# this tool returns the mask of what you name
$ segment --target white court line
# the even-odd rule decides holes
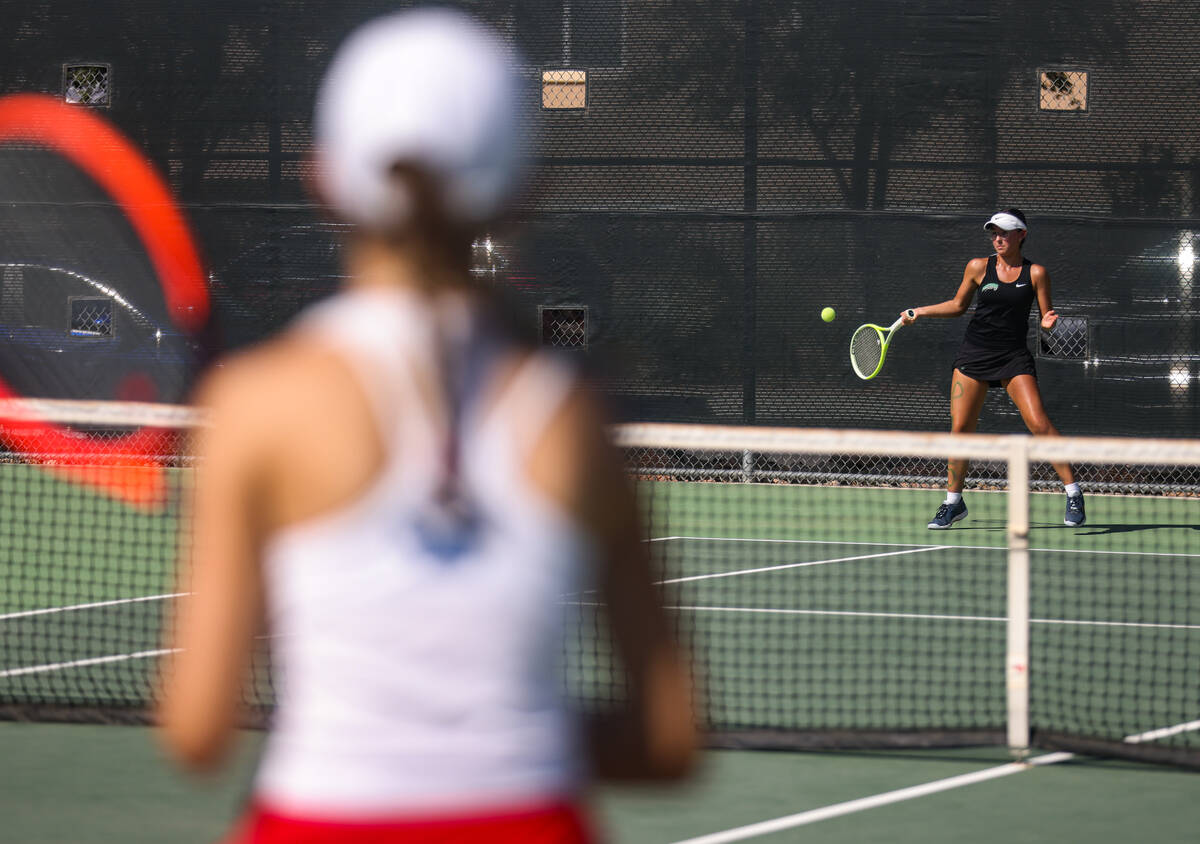
[[[1075,757],[1070,753],[1051,753],[1022,762],[1016,762],[915,786],[887,792],[707,835],[681,840],[674,844],[724,844],[764,835],[862,811],[929,795],[1030,770],[1032,766],[1055,764]]]
[[[1174,557],[1190,559],[1200,558],[1200,553],[1166,552],[1130,551],[1082,549],[1031,548],[1030,552],[1051,553],[1076,554],[1120,556],[1153,557]]]
[[[172,593],[166,594],[146,596],[134,598],[118,599],[59,607],[54,607],[0,614],[0,621],[75,611],[168,599],[183,597],[191,593]]]
[[[1011,763],[971,773],[849,801],[724,831],[678,841],[673,844],[726,844],[801,826],[882,806],[913,799],[1022,772],[1033,768],[1071,760],[1077,755],[1069,752],[1057,752],[1034,757],[1023,762]],[[1200,720],[1126,736],[1122,741],[1129,743],[1139,743],[1186,732],[1200,730]]]
[[[152,658],[176,652],[180,649],[158,649],[132,653],[82,659],[64,662],[19,668],[0,670],[0,679],[38,673],[139,659]]]
[[[943,546],[923,546],[901,551],[880,552],[876,554],[860,555],[797,563],[781,564],[750,569],[743,569],[727,572],[697,575],[658,581],[658,585],[670,584],[730,577],[805,567],[825,565],[836,563],[912,554],[933,550],[937,550]]]
[[[903,801],[909,800],[1030,770],[1034,767],[1060,763],[1075,758],[1076,754],[1068,752],[1057,752],[1034,757],[1023,762],[1011,763],[971,773],[849,801],[724,831],[678,841],[673,844],[725,844],[772,833]],[[1138,743],[1190,731],[1200,730],[1200,720],[1124,737],[1125,743]]]
[[[1123,739],[1124,742],[1134,744],[1155,740],[1187,732],[1200,731],[1200,719],[1164,728],[1149,731],[1139,734],[1128,736]]]
[[[877,618],[891,618],[925,620],[945,620],[991,622],[1007,622],[1008,618],[1001,616],[982,616],[865,611],[848,611],[712,606],[673,605],[666,608],[672,610],[702,612],[714,612],[789,615],[830,616]],[[1029,623],[1049,625],[1194,630],[1200,630],[1200,624],[1176,624],[1032,618]]]
[[[1030,619],[1030,624],[1044,624],[1049,625],[1130,628],[1193,630],[1200,630],[1200,624],[1177,624],[1155,623],[1121,622],[1057,619]]]
[[[899,543],[865,542],[842,540],[818,540],[735,537],[716,537],[681,535],[660,537],[653,537],[646,541],[653,542],[659,542],[680,540],[763,543],[794,544],[840,545],[891,547],[914,547],[920,543]],[[973,548],[977,546],[948,546],[932,545],[921,545],[921,547],[944,547]],[[997,546],[998,551],[1004,546]]]
[[[674,605],[666,605],[665,609],[675,611],[723,613],[742,613],[772,615],[848,617],[946,621],[959,621],[997,623],[1006,623],[1008,619],[1002,616],[985,616],[867,611],[842,611],[819,609],[799,609]],[[1118,622],[1048,619],[1030,619],[1031,624],[1142,628],[1158,628],[1192,630],[1200,630],[1200,625]],[[573,601],[565,605],[598,608],[605,606],[598,602]]]
[[[94,665],[157,657],[174,651],[170,649],[154,650],[112,655],[46,664],[6,669],[0,669],[0,679]],[[99,608],[132,604],[183,597],[191,593],[170,593],[133,598],[112,600],[15,612],[0,615],[0,622],[17,619]]]
[[[1055,752],[1013,763],[866,797],[715,833],[678,841],[673,844],[726,844],[801,826],[878,807],[921,797],[1030,770],[1034,767],[1054,764],[1074,759],[1076,754],[1069,752]],[[1200,730],[1200,719],[1124,737],[1123,742],[1136,744],[1186,732]]]
[[[903,544],[883,543],[832,543],[810,540],[777,540],[747,539],[730,541],[765,542],[782,542],[800,544],[830,544],[863,545],[878,547],[895,547],[907,549],[902,551],[882,552],[878,554],[862,555],[805,562],[784,564],[725,572],[698,575],[655,581],[655,586],[723,578],[795,568],[828,565],[834,563],[919,553],[925,551],[939,550],[952,546],[923,545],[914,547],[912,543]],[[647,540],[653,542],[680,539],[707,539],[699,537],[662,537]],[[597,589],[587,589],[577,594],[582,595],[594,594]]]
[[[671,536],[649,538],[648,542],[662,542],[683,540],[719,542],[840,545],[895,547],[934,549],[942,549],[1007,552],[1006,546],[943,545],[937,544],[918,545],[914,543],[892,543],[821,540],[808,540],[675,535]],[[1138,557],[1161,557],[1200,558],[1200,553],[1106,550],[1079,548],[1037,548],[1029,548],[1030,552],[1074,554],[1087,554]]]
[[[702,612],[751,613],[787,615],[880,618],[925,620],[947,620],[993,622],[1007,622],[1006,617],[996,617],[888,612],[816,610],[698,606],[674,605],[665,608],[672,610]]]
[[[949,620],[1000,623],[1008,621],[1005,617],[970,616],[962,615],[785,609],[697,606],[674,605],[665,608],[670,610],[704,612],[755,613],[766,614],[845,617],[858,617],[944,621]],[[134,659],[150,658],[173,652],[172,650],[154,650],[3,670],[0,670],[0,679],[24,675]],[[1160,628],[1200,630],[1200,625],[1175,625],[1140,623],[1100,622],[1045,619],[1031,619],[1031,623],[1054,625],[1078,625],[1107,627]],[[1128,737],[1123,740],[1132,743],[1150,741],[1176,734],[1200,729],[1200,720]],[[602,605],[594,602],[568,602],[575,606],[598,607]]]

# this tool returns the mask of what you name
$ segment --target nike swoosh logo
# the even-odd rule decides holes
[[[1014,285],[1017,287],[1023,287],[1028,285],[1025,283],[1021,283]]]

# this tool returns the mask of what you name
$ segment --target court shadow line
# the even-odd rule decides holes
[[[1035,522],[1030,524],[1030,529],[1074,531],[1079,536],[1120,534],[1151,530],[1172,529],[1185,529],[1200,532],[1200,524],[1131,523],[1087,524],[1081,527],[1074,527],[1060,523],[1050,522]],[[1008,523],[1004,520],[974,520],[971,525],[957,524],[950,529],[955,533],[970,531],[1005,531]]]
[[[948,530],[952,532],[971,531],[981,531],[986,530],[990,531],[1001,530],[1006,530],[1008,523],[1004,520],[972,520],[971,525],[964,525],[960,522]]]
[[[1086,524],[1079,528],[1074,528],[1064,525],[1047,525],[1047,527],[1056,527],[1066,530],[1075,530],[1081,536],[1119,534],[1150,530],[1173,529],[1181,528],[1194,531],[1200,531],[1200,524],[1189,525],[1181,524],[1128,523],[1120,524],[1113,524]]]

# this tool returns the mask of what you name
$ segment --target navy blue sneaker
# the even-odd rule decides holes
[[[951,504],[943,502],[927,526],[930,529],[940,530],[950,528],[952,524],[966,517],[968,513],[965,503],[965,499],[960,498],[957,503]]]
[[[1085,524],[1086,519],[1083,496],[1081,494],[1074,496],[1067,496],[1064,524],[1073,527],[1078,527]]]

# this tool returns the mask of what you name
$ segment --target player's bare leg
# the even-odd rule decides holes
[[[952,433],[973,433],[976,429],[988,388],[987,383],[970,377],[955,368],[952,379],[950,399]],[[950,459],[948,463],[947,478],[947,488],[950,492],[961,493],[964,485],[970,461],[963,459]]]
[[[988,387],[987,383],[967,376],[955,368],[951,386],[951,433],[969,433],[975,431]],[[967,516],[967,509],[961,495],[970,461],[951,457],[948,461],[947,476],[947,496],[927,526],[931,529],[941,530],[946,529]]]
[[[1059,432],[1051,422],[1044,408],[1036,380],[1033,376],[1026,374],[1009,379],[1005,386],[1028,429],[1034,436],[1060,436]],[[1062,481],[1067,497],[1064,524],[1073,527],[1082,526],[1086,520],[1083,498],[1071,465],[1065,462],[1052,462],[1052,466]]]
[[[1009,379],[1005,386],[1010,397],[1018,409],[1030,433],[1036,436],[1061,436],[1045,411],[1035,377],[1028,375],[1020,375]],[[1056,462],[1051,464],[1062,481],[1064,485],[1074,484],[1075,479],[1072,467],[1069,463]]]

